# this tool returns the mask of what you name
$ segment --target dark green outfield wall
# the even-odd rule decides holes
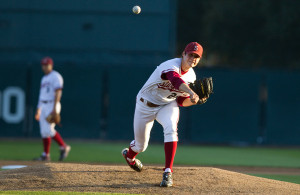
[[[122,0],[62,0],[10,0],[0,2],[0,137],[39,137],[38,123],[32,120],[37,102],[40,80],[42,76],[39,65],[41,58],[47,55],[53,57],[56,69],[64,76],[65,84],[62,101],[62,121],[63,127],[59,128],[63,136],[70,138],[91,138],[113,140],[130,140],[133,136],[132,126],[136,94],[154,69],[155,65],[175,56],[176,44],[176,0],[134,0],[130,1]],[[209,69],[198,71],[198,76],[214,76],[215,92],[204,106],[181,109],[181,118],[179,124],[179,136],[182,141],[201,143],[216,143],[245,144],[249,143],[300,145],[300,73],[276,72],[252,72]],[[156,123],[152,132],[152,140],[162,141],[162,128]],[[136,15],[131,13],[132,6],[139,4],[142,9],[142,14]],[[184,42],[180,41],[178,49],[182,50]],[[188,36],[192,31],[185,35],[192,39],[196,36]],[[187,20],[184,16],[179,20]]]
[[[300,91],[299,87],[300,79],[300,73],[274,72],[255,72],[220,70],[197,70],[197,77],[213,76],[215,92],[205,105],[186,108],[181,108],[181,113],[179,125],[179,136],[181,141],[200,143],[237,144],[252,144],[259,143],[277,145],[300,145],[300,139],[300,102]],[[98,138],[110,140],[130,140],[133,136],[133,118],[136,95],[154,68],[141,68],[130,69],[122,67],[115,68],[95,67],[75,67],[61,66],[56,69],[63,75],[65,82],[62,101],[62,121],[63,127],[59,128],[63,136],[70,138]],[[38,123],[33,120],[33,116],[37,102],[40,81],[42,74],[39,68],[12,67],[0,68],[1,113],[0,118],[0,137],[39,137]],[[151,134],[151,140],[163,141],[162,127],[156,123]],[[267,99],[263,97],[264,85],[267,89]]]
[[[0,66],[6,64],[27,64],[39,62],[43,56],[48,55],[54,58],[56,64],[96,65],[108,63],[112,65],[133,66],[142,64],[145,66],[155,64],[174,55],[175,50],[176,30],[176,0],[155,0],[147,1],[133,0],[129,1],[125,0],[65,0],[61,1],[45,0],[41,1],[37,0],[11,0],[0,2]],[[141,14],[137,15],[132,13],[132,7],[135,5],[140,5],[142,9]]]

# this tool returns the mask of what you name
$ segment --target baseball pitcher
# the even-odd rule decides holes
[[[50,57],[46,57],[41,60],[42,70],[45,74],[41,81],[40,91],[37,109],[35,116],[35,120],[39,121],[40,129],[40,133],[43,141],[44,151],[40,157],[35,159],[39,161],[50,161],[50,154],[51,138],[57,142],[60,147],[60,154],[59,161],[63,161],[68,155],[71,149],[70,145],[66,145],[60,134],[55,129],[55,125],[60,123],[60,115],[61,107],[60,100],[62,95],[63,83],[63,79],[61,75],[57,71],[53,70],[53,61]]]
[[[139,92],[137,96],[134,118],[134,140],[130,143],[130,147],[122,150],[122,154],[129,166],[136,171],[140,172],[143,168],[142,162],[135,158],[140,152],[144,152],[149,144],[150,133],[155,119],[162,125],[164,134],[165,165],[162,182],[161,182],[160,186],[165,187],[169,187],[173,185],[172,172],[173,163],[177,147],[178,137],[177,130],[177,126],[179,118],[179,106],[184,107],[205,103],[213,89],[212,78],[205,78],[200,80],[196,80],[196,76],[193,69],[199,62],[202,56],[203,50],[202,46],[196,42],[191,42],[186,47],[182,54],[182,57],[169,60],[159,65],[155,70]]]

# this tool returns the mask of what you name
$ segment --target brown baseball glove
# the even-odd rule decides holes
[[[213,93],[213,82],[212,77],[208,77],[210,78],[205,78],[197,80],[193,83],[189,84],[189,87],[198,95],[200,99],[197,103],[198,104],[202,104],[206,102],[210,95],[211,94]],[[203,98],[207,98],[203,101],[202,100]]]
[[[49,123],[54,123],[60,125],[61,119],[61,118],[60,114],[58,114],[50,113],[46,119]]]

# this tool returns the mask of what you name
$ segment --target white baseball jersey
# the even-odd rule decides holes
[[[181,63],[182,59],[180,58],[175,58],[164,62],[157,67],[145,84],[139,92],[138,96],[139,96],[155,104],[160,105],[165,105],[177,99],[176,98],[176,97],[181,96],[187,97],[190,95],[186,93],[177,89],[173,86],[169,80],[163,80],[161,76],[162,76],[163,73],[166,73],[170,71],[174,71],[178,73],[181,77],[181,78],[186,84],[192,83],[196,80],[196,76],[194,71],[191,67],[188,72],[184,74],[181,73]]]
[[[40,90],[38,107],[42,106],[41,105],[41,101],[54,101],[55,96],[55,92],[58,88],[59,89],[63,88],[63,79],[61,75],[56,71],[53,70],[52,72],[47,75],[43,76],[41,83]]]
[[[55,125],[54,123],[49,123],[46,119],[49,114],[53,111],[54,104],[55,92],[58,88],[59,89],[63,88],[63,79],[61,75],[57,72],[53,71],[47,75],[43,76],[42,81],[41,79],[41,84],[39,97],[38,108],[41,109],[41,113],[39,122],[40,124],[40,129],[41,137],[43,138],[52,137],[56,134]],[[55,108],[57,113],[60,113],[61,109],[61,107],[60,103],[58,103]]]

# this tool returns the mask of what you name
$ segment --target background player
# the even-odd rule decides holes
[[[162,63],[156,69],[139,92],[137,96],[134,118],[134,139],[131,143],[129,149],[125,148],[122,153],[126,161],[130,167],[139,172],[142,170],[143,166],[141,162],[137,159],[135,159],[138,153],[145,151],[148,145],[151,130],[155,119],[162,125],[164,130],[165,170],[163,174],[163,180],[159,186],[168,187],[173,185],[172,172],[173,172],[172,168],[178,142],[177,125],[179,118],[179,109],[178,105],[185,107],[204,103],[207,98],[200,99],[196,93],[192,90],[190,88],[188,84],[192,83],[196,80],[196,76],[193,67],[197,66],[203,53],[203,49],[201,45],[195,42],[191,42],[186,47],[182,54],[182,58],[175,58]]]
[[[42,70],[45,74],[41,80],[41,84],[39,98],[37,109],[35,116],[35,120],[39,121],[40,126],[40,130],[41,136],[43,141],[44,151],[40,157],[34,160],[45,161],[50,161],[50,154],[51,138],[57,142],[60,147],[60,155],[59,160],[61,161],[65,159],[68,155],[68,154],[71,149],[70,145],[66,145],[61,136],[55,129],[55,123],[50,123],[46,120],[47,116],[51,114],[56,115],[60,113],[61,107],[60,100],[61,100],[63,84],[63,78],[58,72],[53,70],[53,61],[50,57],[46,57],[41,60]]]

